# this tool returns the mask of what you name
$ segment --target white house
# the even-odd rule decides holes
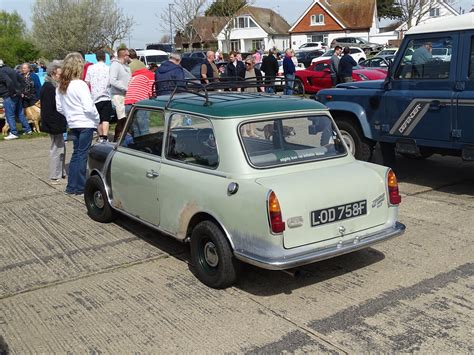
[[[290,36],[288,32],[290,26],[285,19],[271,9],[249,6],[243,6],[221,31],[217,37],[219,50],[223,52],[229,52],[233,50],[244,52],[250,52],[256,49],[268,50],[273,47],[280,49],[288,48],[290,43]]]

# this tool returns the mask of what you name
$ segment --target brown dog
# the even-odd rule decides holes
[[[273,124],[268,124],[263,127],[263,129],[259,128],[256,129],[259,131],[263,131],[264,133],[265,139],[270,140],[273,135],[274,129],[274,128]],[[294,127],[288,126],[283,126],[283,134],[285,138],[296,135],[296,131],[295,133]]]
[[[35,105],[25,108],[24,112],[28,122],[33,124],[33,131],[39,133],[40,131],[40,127],[41,113],[40,109],[41,105],[40,106],[40,101],[36,101]]]
[[[36,101],[38,102],[34,105],[24,109],[24,114],[28,121],[28,123],[33,124],[33,131],[36,132],[40,133],[40,122],[41,118],[40,109],[40,101]],[[2,135],[4,136],[8,135],[9,130],[10,128],[8,124],[5,119],[5,124],[2,128]]]

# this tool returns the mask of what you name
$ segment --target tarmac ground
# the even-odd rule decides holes
[[[10,354],[83,352],[96,353],[150,353],[154,352],[251,353],[309,352],[340,353],[385,352],[473,353],[474,346],[474,163],[463,162],[458,158],[436,156],[423,160],[399,159],[400,187],[403,199],[400,209],[400,221],[408,227],[403,236],[367,249],[299,268],[298,276],[246,266],[239,282],[233,287],[223,290],[210,289],[199,282],[190,270],[188,247],[124,217],[112,224],[99,224],[88,218],[82,197],[65,195],[63,185],[51,186],[47,179],[49,138],[0,142],[0,304],[0,352],[9,350]]]

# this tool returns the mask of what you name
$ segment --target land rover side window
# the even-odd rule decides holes
[[[202,118],[185,114],[176,113],[171,116],[170,120],[167,144],[167,159],[179,161],[189,164],[197,165],[209,168],[216,168],[218,165],[218,153],[216,141],[212,124],[209,120]]]
[[[275,119],[245,123],[240,126],[240,134],[247,157],[252,166],[265,168],[273,166],[288,165],[334,157],[346,154],[346,150],[330,118],[325,115],[313,115],[284,119]]]
[[[469,69],[469,78],[470,80],[474,80],[474,37],[471,37],[471,42],[469,56],[470,54]]]
[[[453,50],[451,37],[433,37],[429,38],[411,40],[408,45],[403,55],[402,60],[397,68],[395,77],[398,79],[415,80],[425,79],[436,80],[445,80],[449,78],[451,63],[451,55]]]
[[[158,156],[161,156],[162,152],[162,146],[164,134],[164,111],[139,109],[135,109],[126,127],[126,132],[121,141],[120,146],[130,149],[140,151]]]

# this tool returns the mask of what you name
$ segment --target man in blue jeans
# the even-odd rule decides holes
[[[17,73],[12,69],[4,64],[3,60],[0,59],[0,97],[2,97],[4,101],[3,103],[5,112],[6,120],[10,128],[10,134],[3,139],[8,140],[18,139],[18,132],[16,126],[16,115],[19,119],[24,129],[24,134],[31,134],[32,131],[24,114],[22,104],[20,99],[21,87],[21,80],[18,73]]]
[[[285,53],[285,57],[283,61],[283,69],[285,78],[285,82],[284,95],[292,95],[293,93],[293,88],[295,77],[296,68],[294,63],[292,59],[293,53],[291,49],[287,49]]]

